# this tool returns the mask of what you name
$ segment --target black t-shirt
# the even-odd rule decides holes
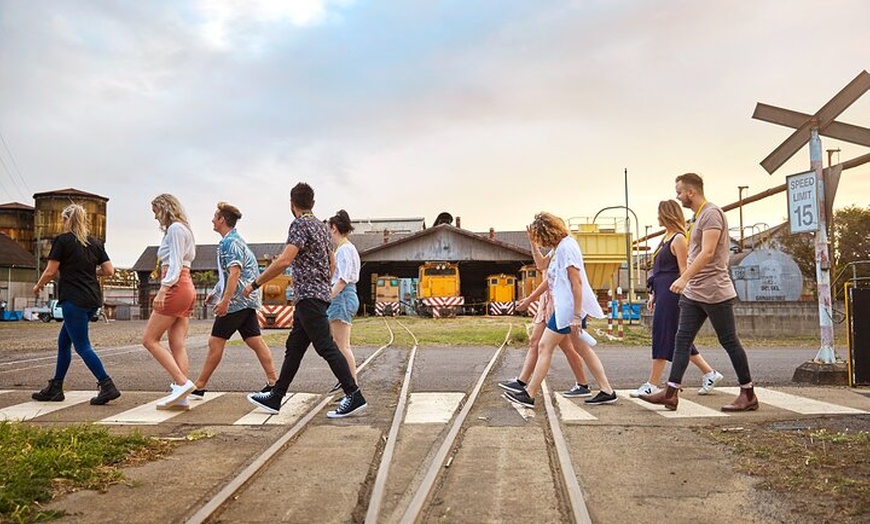
[[[55,237],[48,258],[59,262],[60,279],[58,285],[58,302],[68,300],[75,305],[82,308],[96,308],[102,305],[101,290],[96,275],[96,267],[110,260],[100,240],[93,237],[88,237],[88,246],[83,246],[70,231]]]

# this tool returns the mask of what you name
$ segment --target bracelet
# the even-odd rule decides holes
[[[579,314],[575,313],[574,316],[574,318],[582,319],[582,314]]]
[[[256,290],[260,288],[261,286],[261,285],[257,283],[256,278],[255,280],[251,282],[251,284],[252,290]]]

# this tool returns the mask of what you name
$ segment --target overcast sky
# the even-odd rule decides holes
[[[189,213],[198,243],[217,243],[210,221],[216,201],[228,200],[243,210],[239,231],[249,242],[284,242],[289,221],[289,189],[300,180],[310,183],[316,191],[315,213],[325,219],[344,207],[353,218],[423,217],[429,226],[441,210],[461,217],[464,229],[521,230],[540,209],[565,217],[591,217],[604,207],[625,205],[624,169],[628,170],[629,205],[638,215],[640,233],[654,224],[657,201],[674,196],[673,177],[690,170],[704,175],[708,198],[721,206],[738,200],[738,185],[750,186],[744,197],[783,183],[786,175],[810,169],[807,147],[771,176],[758,163],[792,132],[787,128],[751,119],[756,101],[812,114],[870,64],[870,3],[865,0],[545,1],[522,0],[460,1],[247,0],[85,1],[3,0],[0,7],[0,201],[33,204],[32,193],[71,187],[109,197],[107,250],[117,265],[126,268],[161,237],[148,202],[162,191],[178,195]],[[870,204],[870,165],[844,172],[835,207]],[[776,225],[787,217],[785,194],[745,207],[744,224]],[[870,127],[869,92],[837,119]],[[823,138],[823,149],[840,148],[842,161],[866,153],[869,149]],[[728,214],[732,227],[738,224],[736,211]],[[623,216],[619,209],[602,215]]]

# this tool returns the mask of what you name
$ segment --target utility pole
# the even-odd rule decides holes
[[[624,175],[625,199],[625,206],[626,210],[625,217],[626,231],[625,229],[628,273],[629,288],[628,299],[629,313],[628,317],[630,326],[632,322],[633,308],[632,304],[634,292],[634,284],[632,272],[632,258],[631,235],[629,212],[628,185],[628,179],[627,168],[624,168]]]
[[[743,190],[748,189],[748,186],[738,186],[739,196],[739,215],[740,237],[740,241],[739,245],[741,253],[744,249],[744,235],[743,214],[742,210],[743,204],[743,195],[742,197]]]
[[[830,260],[828,248],[827,222],[825,200],[825,193],[821,147],[818,129],[818,122],[814,119],[809,142],[810,150],[811,170],[815,172],[817,188],[817,195],[819,222],[818,228],[814,236],[817,284],[821,344],[815,360],[822,363],[831,364],[836,363],[836,355],[833,347],[834,339],[832,308],[832,300],[830,282]]]

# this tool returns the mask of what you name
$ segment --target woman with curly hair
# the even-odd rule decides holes
[[[196,387],[188,377],[189,362],[185,344],[190,318],[194,308],[196,293],[190,275],[190,266],[195,257],[195,243],[189,222],[180,201],[174,195],[162,194],[152,200],[151,205],[154,216],[164,234],[157,253],[160,269],[160,288],[152,303],[152,312],[144,332],[142,344],[169,374],[173,381],[170,387],[170,394],[158,402],[157,409],[187,409],[187,397]],[[160,343],[162,336],[168,332],[168,352]]]
[[[587,315],[603,319],[604,315],[586,276],[582,254],[576,241],[569,233],[563,221],[551,214],[542,212],[536,215],[530,227],[530,232],[536,244],[555,249],[547,269],[546,285],[551,294],[553,313],[549,318],[539,344],[538,360],[530,382],[519,392],[506,391],[503,396],[511,402],[530,408],[534,408],[534,398],[549,370],[555,347],[567,336],[586,364],[600,388],[599,394],[584,403],[591,405],[616,403],[616,394],[607,380],[602,364],[590,346],[580,338],[582,321]]]

